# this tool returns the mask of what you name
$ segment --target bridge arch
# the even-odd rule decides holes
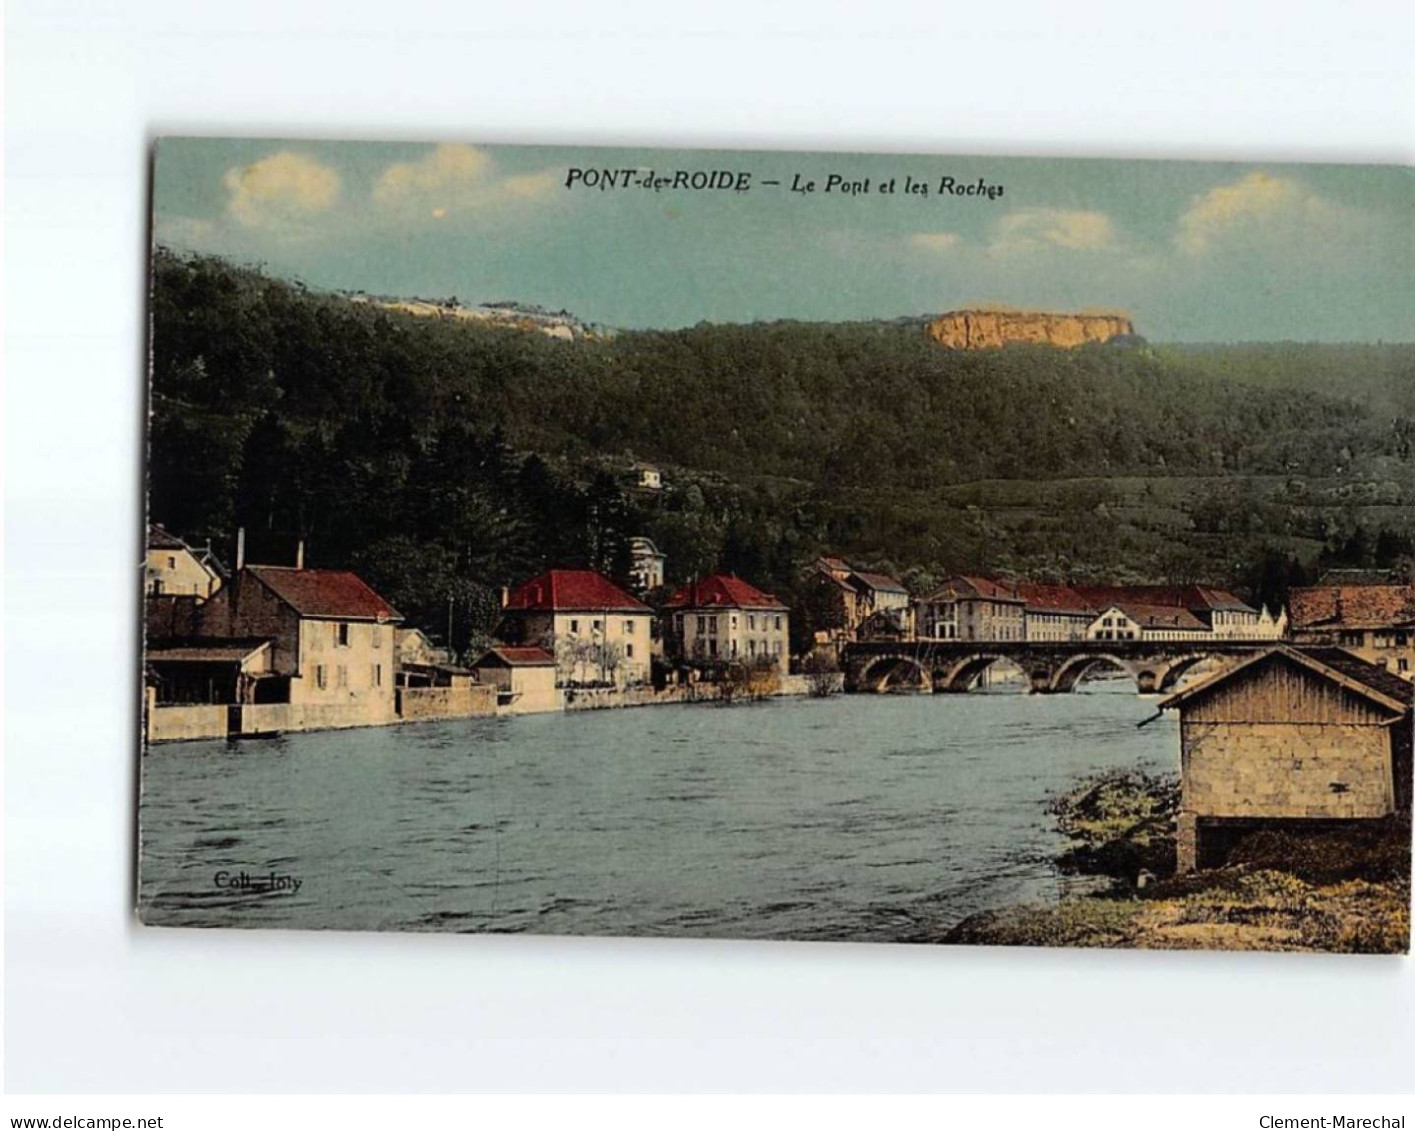
[[[1017,661],[1015,657],[1004,653],[988,651],[966,656],[934,672],[934,690],[948,692],[964,692],[972,689],[989,669],[996,663],[1003,663],[1019,671],[1025,678],[1030,675]]]
[[[893,654],[881,656],[871,660],[860,670],[858,681],[860,687],[880,692],[909,688],[920,691],[931,690],[930,672],[918,659],[905,655]]]
[[[1169,693],[1196,666],[1207,661],[1222,660],[1220,656],[1207,652],[1197,652],[1175,660],[1160,673],[1157,682],[1157,690]]]
[[[1144,686],[1146,682],[1136,668],[1114,655],[1100,651],[1092,653],[1084,653],[1067,659],[1052,674],[1046,689],[1055,692],[1072,692],[1087,673],[1102,666],[1123,672],[1136,682],[1137,690],[1143,693],[1154,689]]]

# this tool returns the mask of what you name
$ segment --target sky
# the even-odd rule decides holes
[[[158,143],[154,179],[154,238],[173,249],[218,254],[318,288],[404,297],[531,303],[618,328],[672,328],[707,322],[885,319],[984,305],[1053,310],[1123,310],[1133,315],[1137,333],[1156,341],[1415,341],[1415,170],[1397,167],[671,150],[589,149],[430,144],[167,138]],[[674,187],[677,172],[725,174],[733,189]],[[588,170],[633,170],[633,187],[603,187]],[[982,191],[938,192],[943,179]],[[906,177],[927,187],[927,194],[906,192]]]

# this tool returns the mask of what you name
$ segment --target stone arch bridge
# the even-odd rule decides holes
[[[1237,657],[1272,648],[1276,641],[1201,640],[1197,641],[878,641],[846,644],[841,660],[847,692],[915,691],[920,692],[964,692],[979,686],[986,671],[999,661],[1009,661],[1027,675],[1033,693],[1070,693],[1086,674],[1105,669],[1124,671],[1133,679],[1140,694],[1170,691],[1184,674],[1203,660]]]

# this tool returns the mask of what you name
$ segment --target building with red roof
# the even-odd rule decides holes
[[[917,621],[920,635],[927,639],[1008,641],[1025,639],[1025,615],[1026,601],[1009,586],[987,577],[960,575],[951,578],[918,603]]]
[[[779,599],[732,575],[716,574],[692,581],[678,589],[666,602],[665,654],[671,659],[684,662],[730,661],[735,659],[772,661],[784,670],[789,658],[789,610]]]
[[[395,680],[398,653],[394,634],[402,615],[360,578],[349,571],[260,565],[243,567],[198,610],[199,634],[208,638],[267,639],[271,642],[269,668],[274,678],[261,681],[259,691],[268,700],[329,712],[329,725],[373,724],[392,721],[396,713]]]
[[[1303,643],[1336,645],[1408,679],[1415,678],[1415,584],[1375,584],[1307,587],[1294,589],[1289,596],[1290,631],[1294,640]]]
[[[559,665],[560,679],[564,685],[635,684],[649,681],[651,670],[652,610],[598,571],[551,569],[520,584],[506,594],[496,635],[508,644],[541,647],[553,653]]]
[[[552,711],[563,709],[562,697],[558,687],[558,661],[552,653],[538,646],[499,645],[488,650],[472,665],[480,683],[496,687],[499,710],[509,713],[526,713]]]

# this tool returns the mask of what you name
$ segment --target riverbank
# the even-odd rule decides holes
[[[1160,948],[1406,954],[1410,944],[1410,821],[1371,822],[1367,827],[1302,837],[1272,832],[1256,833],[1235,845],[1226,867],[1180,876],[1174,875],[1174,825],[1178,789],[1170,779],[1112,773],[1054,801],[1052,811],[1071,844],[1056,861],[1063,873],[1096,877],[1108,885],[1100,893],[1067,897],[1052,906],[1023,906],[977,914],[946,931],[928,932],[915,940],[974,945]]]

